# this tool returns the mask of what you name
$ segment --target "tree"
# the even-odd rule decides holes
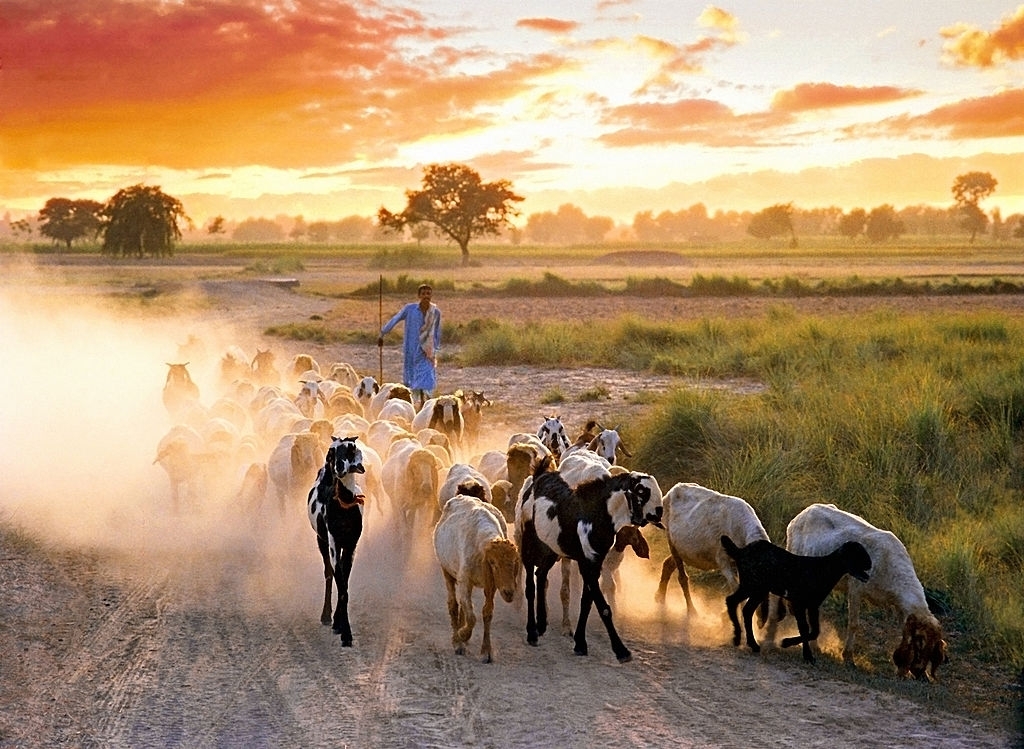
[[[248,218],[238,224],[232,234],[232,238],[237,242],[271,243],[284,241],[285,235],[284,227],[269,218]]]
[[[104,239],[103,252],[116,255],[141,257],[146,253],[158,256],[173,254],[173,242],[181,238],[180,222],[191,223],[180,201],[163,193],[158,186],[146,186],[140,184],[120,190],[108,201],[102,210]]]
[[[960,226],[971,234],[970,241],[972,245],[978,232],[983,232],[987,224],[988,219],[979,206],[980,201],[993,194],[998,183],[996,179],[988,172],[969,172],[956,177],[952,189],[953,195],[960,214]]]
[[[475,237],[487,234],[498,235],[503,226],[510,225],[510,218],[519,215],[512,204],[524,199],[512,191],[511,183],[507,180],[484,183],[477,172],[465,165],[450,163],[445,165],[433,164],[425,168],[421,191],[406,191],[407,206],[401,213],[395,214],[383,207],[378,210],[378,223],[384,229],[400,233],[407,227],[422,223],[433,224],[441,232],[459,245],[463,267],[469,264],[469,241]]]
[[[39,233],[58,242],[63,242],[68,252],[74,240],[97,236],[102,227],[101,213],[103,208],[101,203],[91,200],[73,200],[65,198],[50,198],[39,212]]]
[[[867,212],[862,208],[856,208],[851,210],[848,214],[843,214],[838,221],[837,229],[841,235],[851,239],[854,239],[864,232],[867,219]]]
[[[211,220],[206,230],[208,234],[213,235],[222,234],[226,232],[225,225],[225,220],[223,216],[218,215]]]
[[[792,203],[774,205],[762,210],[752,217],[747,229],[748,233],[756,238],[769,239],[775,236],[791,235],[790,246],[797,247],[797,240],[792,221],[793,208]]]
[[[871,210],[866,219],[865,226],[865,234],[872,243],[876,243],[897,238],[904,232],[903,222],[899,219],[893,206],[886,204]]]

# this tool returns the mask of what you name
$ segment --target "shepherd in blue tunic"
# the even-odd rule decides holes
[[[423,283],[418,289],[418,302],[405,304],[381,329],[378,345],[383,346],[383,337],[400,322],[404,322],[403,359],[403,383],[413,391],[414,403],[418,409],[431,396],[436,387],[436,360],[441,340],[441,314],[439,308],[431,302],[432,286]]]

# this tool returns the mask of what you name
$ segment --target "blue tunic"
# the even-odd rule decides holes
[[[412,302],[402,307],[381,329],[381,336],[386,335],[400,322],[404,322],[403,355],[403,383],[410,388],[422,390],[432,393],[436,387],[436,372],[433,364],[420,347],[419,333],[424,321],[424,315],[420,309],[418,302]],[[440,313],[438,313],[437,324],[434,329],[434,342],[435,356],[440,347],[441,337]]]

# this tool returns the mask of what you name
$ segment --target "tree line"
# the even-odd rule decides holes
[[[468,263],[470,241],[488,235],[503,237],[516,244],[525,241],[540,244],[593,244],[605,241],[616,233],[642,243],[732,241],[747,235],[768,241],[780,236],[791,246],[798,246],[799,237],[831,235],[878,243],[906,236],[946,236],[964,232],[974,241],[977,235],[990,231],[994,239],[1024,238],[1024,216],[1016,214],[1004,220],[997,208],[987,215],[980,203],[995,192],[997,180],[988,172],[971,172],[957,176],[952,186],[953,205],[946,208],[918,205],[898,210],[889,204],[845,211],[837,207],[803,209],[782,202],[756,212],[719,210],[712,214],[701,202],[675,212],[637,212],[630,227],[617,227],[610,217],[588,216],[578,207],[567,203],[556,210],[530,214],[521,228],[513,223],[521,196],[515,194],[508,179],[485,183],[473,169],[461,164],[434,164],[425,168],[420,190],[406,190],[406,206],[397,213],[382,206],[375,217],[350,216],[337,221],[305,221],[302,217],[250,218],[234,225],[231,237],[237,242],[274,242],[295,241],[349,243],[414,240],[420,243],[434,234],[459,246],[464,265]],[[156,188],[140,184],[121,190],[105,203],[52,197],[38,213],[38,233],[70,250],[74,242],[102,240],[102,252],[114,256],[170,255],[184,228],[194,228],[180,201]],[[227,234],[227,221],[218,215],[203,229],[210,237]],[[28,221],[9,222],[14,234],[32,232]]]

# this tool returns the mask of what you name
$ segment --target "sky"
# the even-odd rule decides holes
[[[521,197],[521,218],[568,203],[628,225],[639,211],[677,211],[699,202],[714,210],[756,210],[783,201],[801,208],[950,205],[955,176],[970,171],[989,171],[999,184],[982,208],[1024,213],[1024,4],[991,0],[920,0],[900,4],[867,0],[746,0],[716,4],[666,0],[343,2],[335,0],[0,0],[0,215],[36,213],[50,197],[106,199],[133,184],[155,185],[180,200],[198,226],[219,215],[231,220],[284,215],[323,221],[404,208],[406,190],[419,189],[427,164],[455,162],[471,166],[487,181],[507,178]]]

